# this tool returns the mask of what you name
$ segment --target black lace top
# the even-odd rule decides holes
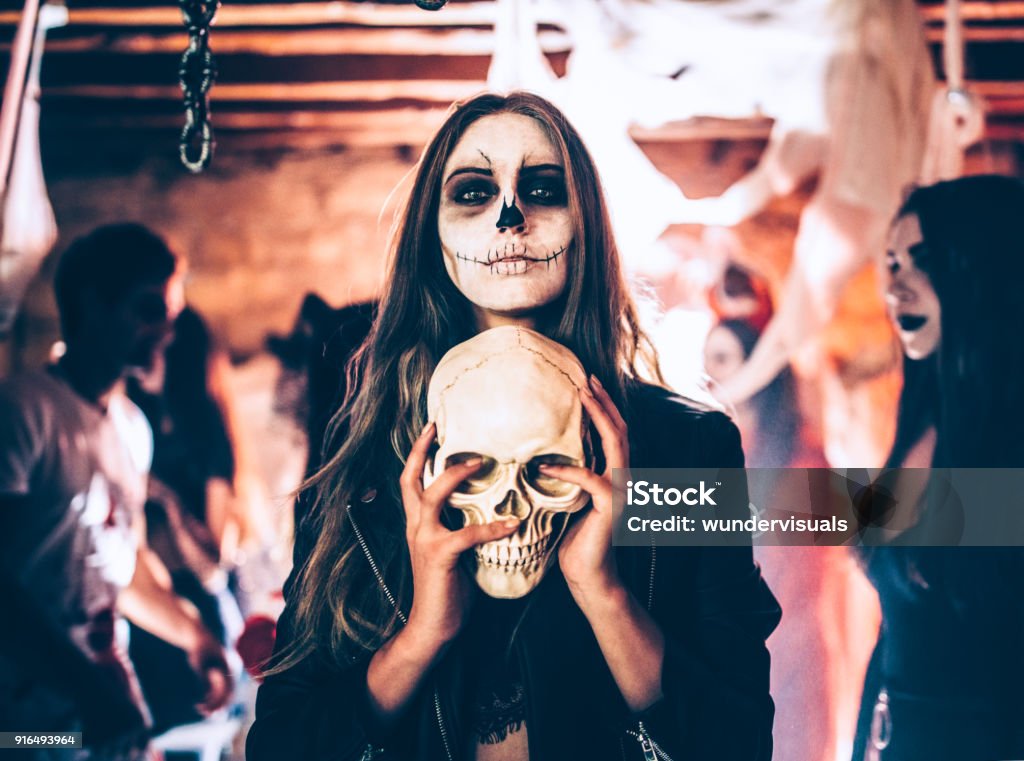
[[[524,612],[528,597],[517,600],[497,600],[481,594],[474,607],[473,616],[467,632],[472,651],[468,664],[472,687],[473,712],[470,724],[474,736],[479,743],[492,744],[504,741],[510,731],[515,732],[522,728],[526,713],[526,698],[517,656],[513,643],[516,628]]]

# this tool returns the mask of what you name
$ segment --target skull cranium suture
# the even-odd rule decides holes
[[[513,326],[490,329],[453,348],[440,360],[428,388],[428,414],[437,426],[438,450],[426,468],[423,481],[428,486],[449,466],[476,456],[483,458],[483,466],[452,493],[448,504],[462,513],[465,525],[481,524],[516,516],[522,522],[513,536],[477,546],[473,555],[475,579],[482,590],[494,598],[522,598],[539,583],[550,564],[569,513],[577,512],[590,498],[580,487],[544,475],[537,467],[543,464],[588,465],[585,416],[577,391],[587,385],[586,373],[571,351],[533,331]]]

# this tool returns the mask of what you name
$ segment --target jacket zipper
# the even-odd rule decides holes
[[[651,738],[642,722],[638,722],[638,731],[627,730],[627,734],[635,738],[640,744],[644,757],[644,761],[672,761],[671,757]]]
[[[435,712],[442,741],[446,755],[449,761],[453,761],[453,755],[449,743],[448,735],[443,716],[438,688],[435,687],[433,698],[434,702]]]
[[[386,583],[372,555],[361,531],[353,518],[351,511],[351,504],[346,506],[346,514],[359,544],[378,583],[386,598],[395,610],[397,616],[404,626],[407,622],[407,617],[401,609]]]
[[[407,617],[401,609],[385,581],[369,549],[368,545],[351,512],[351,503],[346,508],[346,514],[355,536],[377,582],[386,598],[395,610],[397,616],[404,626],[407,622]],[[444,748],[448,761],[455,761],[450,747],[447,729],[444,722],[439,693],[438,689],[435,687],[433,698],[436,716]],[[368,747],[369,757],[364,754],[364,758],[372,758],[372,748]]]
[[[644,761],[672,761],[671,757],[650,737],[643,722],[641,720],[638,724],[638,731],[626,730],[626,733],[634,738],[640,743]],[[651,612],[653,605],[653,600],[656,566],[656,544],[653,538],[651,543],[649,580],[646,611]]]
[[[655,579],[656,559],[656,542],[652,537],[651,544],[649,582],[647,602],[647,610],[649,614],[652,611]]]

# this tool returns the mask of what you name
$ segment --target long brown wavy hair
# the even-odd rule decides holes
[[[353,502],[359,505],[359,528],[400,609],[407,611],[411,601],[411,576],[398,478],[407,454],[427,420],[425,394],[434,367],[447,350],[475,334],[476,319],[470,303],[453,285],[444,266],[437,225],[443,167],[467,128],[481,117],[508,112],[535,118],[562,158],[574,230],[567,288],[551,312],[555,316],[539,329],[573,351],[588,371],[598,376],[622,410],[626,385],[641,376],[661,382],[655,350],[639,325],[637,312],[624,279],[596,169],[577,132],[555,106],[535,94],[516,92],[507,95],[483,94],[455,106],[420,158],[408,199],[398,213],[378,316],[365,342],[349,363],[349,395],[331,422],[324,444],[324,467],[306,484],[316,492],[312,511],[302,530],[316,534],[315,544],[296,575],[289,595],[292,609],[291,640],[268,673],[282,672],[317,650],[340,664],[381,645],[401,623],[397,608],[384,596],[360,545],[347,511]],[[362,505],[358,499],[372,487],[379,496]]]

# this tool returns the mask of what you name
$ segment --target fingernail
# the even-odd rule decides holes
[[[502,521],[502,526],[506,528],[513,528],[518,526],[520,522],[517,518],[511,518],[510,519],[506,519]]]
[[[428,421],[421,431],[421,435],[425,434],[434,424],[433,421]]]
[[[542,464],[538,466],[538,470],[545,471],[550,470],[552,466],[551,466],[547,464]]]
[[[482,457],[474,457],[466,460],[461,464],[467,467],[474,467],[478,465],[482,462]]]
[[[597,377],[596,375],[591,375],[590,378],[591,383],[598,389],[604,389],[603,385]]]

